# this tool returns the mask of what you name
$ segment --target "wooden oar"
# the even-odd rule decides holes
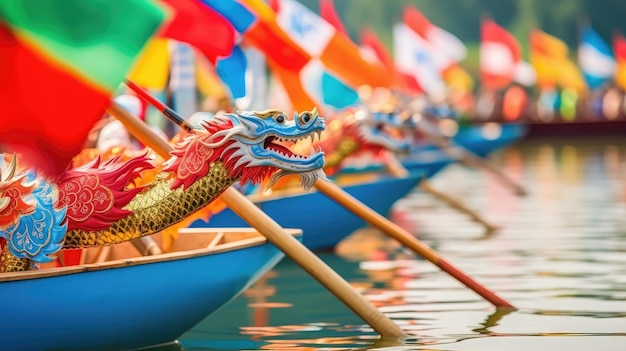
[[[475,211],[463,204],[461,200],[457,199],[450,195],[436,189],[432,185],[425,177],[419,184],[419,188],[426,193],[446,203],[451,207],[469,216],[473,220],[483,225],[487,231],[488,234],[498,229],[498,227],[490,223]],[[388,171],[395,176],[401,178],[409,176],[409,171],[405,168],[395,155],[390,153],[385,164]]]
[[[458,269],[442,257],[435,251],[409,233],[405,230],[365,205],[340,188],[334,183],[318,180],[315,184],[316,188],[321,192],[355,214],[359,217],[373,226],[397,240],[405,246],[432,263],[471,289],[497,307],[501,308],[514,309],[513,305],[503,299]]]
[[[333,270],[304,246],[301,242],[289,235],[273,220],[263,212],[248,199],[234,188],[228,187],[221,196],[222,200],[238,215],[267,238],[267,239],[317,280],[343,302],[383,337],[405,337],[406,335],[398,326],[361,295]],[[119,119],[131,133],[145,145],[150,147],[165,159],[169,158],[172,147],[139,119],[131,115],[123,108],[113,101],[107,110],[112,115]]]
[[[428,122],[421,121],[418,125],[419,130],[424,134],[428,141],[432,143],[449,156],[468,166],[488,171],[495,175],[503,184],[511,188],[516,195],[521,196],[526,196],[527,192],[522,186],[518,184],[505,174],[499,167],[489,160],[479,156],[461,146],[455,144],[441,135],[438,135],[429,130],[424,124]]]

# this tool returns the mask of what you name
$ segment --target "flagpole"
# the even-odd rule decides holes
[[[498,308],[515,309],[514,306],[474,280],[447,261],[435,251],[403,229],[347,193],[334,183],[318,179],[314,186],[321,192],[368,223],[384,232],[432,263],[477,293]],[[243,219],[258,229],[256,225],[247,220],[257,216],[266,215],[242,194],[235,189],[229,188],[226,196],[222,195],[223,199],[233,203],[227,203],[232,210]],[[157,100],[139,86],[133,84],[136,93],[158,108],[152,101]],[[277,230],[281,227],[268,217],[272,230]],[[259,223],[261,229],[265,229],[263,223]],[[304,250],[310,253],[303,245]],[[297,243],[302,245],[294,239]]]
[[[310,251],[299,241],[292,236],[287,234],[284,229],[236,189],[229,187],[222,193],[221,198],[230,208],[234,212],[262,234],[273,244],[311,275],[352,310],[382,336],[397,338],[406,337],[406,333],[353,288],[341,277],[320,259]],[[128,130],[132,134],[144,144],[150,147],[158,154],[165,159],[169,159],[172,146],[160,137],[143,122],[116,103],[112,101],[107,111],[121,121]]]

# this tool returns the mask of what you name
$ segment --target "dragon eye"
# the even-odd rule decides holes
[[[277,123],[281,123],[282,124],[285,120],[285,116],[282,114],[278,114],[280,115],[277,115],[275,119]]]
[[[302,123],[306,123],[310,122],[310,121],[312,117],[310,113],[308,112],[304,112],[299,116],[301,124]]]

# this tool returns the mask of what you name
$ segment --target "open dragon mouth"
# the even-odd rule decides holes
[[[327,179],[322,169],[324,162],[323,153],[319,147],[317,151],[311,146],[309,154],[305,155],[292,151],[298,142],[304,139],[310,139],[313,144],[316,135],[321,134],[322,130],[316,130],[299,136],[289,137],[273,134],[266,137],[262,144],[263,148],[270,156],[274,160],[272,161],[279,170],[272,175],[266,187],[271,187],[282,177],[291,174],[299,174],[301,186],[307,190],[312,187],[317,179]]]
[[[402,152],[409,148],[407,137],[401,129],[384,123],[377,123],[373,126],[367,126],[365,125],[361,127],[361,132],[363,137],[368,143],[370,147],[388,149],[392,151]]]
[[[296,144],[298,141],[309,138],[313,144],[315,134],[321,134],[321,131],[315,131],[313,132],[296,137],[289,137],[273,135],[266,137],[263,143],[263,148],[276,154],[278,154],[290,160],[307,160],[314,156],[321,151],[319,148],[317,152],[311,147],[309,155],[305,155],[296,153],[286,146],[287,143]]]

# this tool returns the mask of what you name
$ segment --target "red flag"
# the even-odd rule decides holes
[[[384,45],[375,32],[369,28],[364,28],[360,34],[360,41],[362,46],[371,51],[382,64],[388,72],[393,75],[394,85],[407,93],[422,93],[423,91],[414,77],[400,73],[396,67],[392,57],[385,47]]]
[[[619,34],[615,34],[613,38],[613,49],[616,60],[617,65],[615,75],[615,83],[622,89],[626,90],[626,39],[623,35]]]
[[[322,18],[335,27],[336,30],[342,33],[348,37],[348,33],[342,22],[335,9],[333,0],[320,0],[320,14]]]
[[[174,16],[164,27],[159,34],[161,36],[188,43],[198,49],[214,64],[218,56],[229,56],[235,43],[235,30],[229,21],[199,0],[161,0],[159,1],[173,9]]]
[[[481,77],[484,85],[495,89],[505,87],[513,81],[517,66],[521,59],[521,51],[520,46],[516,38],[503,28],[491,20],[484,20],[481,24],[480,65]]]

